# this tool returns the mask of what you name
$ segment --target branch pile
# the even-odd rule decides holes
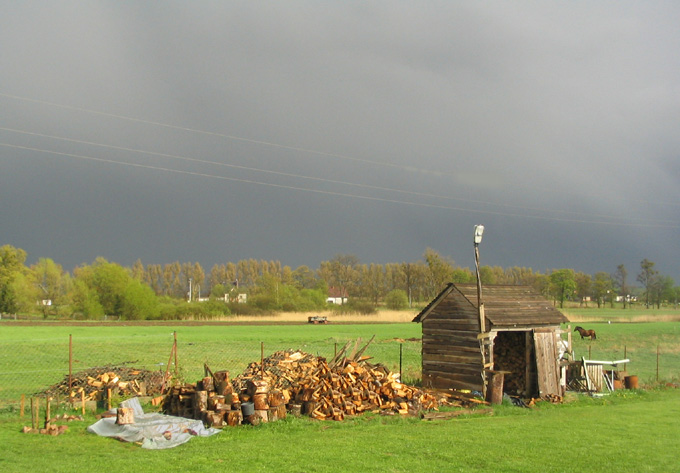
[[[89,400],[102,400],[110,388],[113,395],[128,396],[148,396],[161,394],[164,374],[159,371],[151,371],[127,367],[104,366],[84,370],[74,374],[70,378],[70,389],[69,385],[69,375],[66,375],[62,381],[52,386],[42,393],[49,396],[61,396]]]

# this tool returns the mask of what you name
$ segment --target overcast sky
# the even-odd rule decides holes
[[[143,263],[200,262],[207,272],[215,264],[252,258],[314,268],[338,254],[354,254],[363,263],[418,262],[428,246],[462,266],[474,267],[473,225],[487,227],[480,248],[482,265],[530,267],[543,273],[558,268],[611,273],[624,263],[633,283],[644,257],[656,263],[655,269],[680,281],[680,2],[429,1],[141,2],[37,2],[0,0],[0,241],[28,251],[28,264],[49,256],[68,271],[99,256],[127,266],[140,257]]]

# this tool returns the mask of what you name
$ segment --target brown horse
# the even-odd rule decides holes
[[[579,326],[576,326],[574,332],[578,331],[582,339],[586,338],[584,337],[588,337],[592,340],[594,340],[598,337],[596,337],[596,332],[593,330],[586,330]]]

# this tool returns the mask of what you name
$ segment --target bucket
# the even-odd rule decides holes
[[[638,389],[638,376],[634,375],[630,375],[632,376],[626,376],[624,379],[626,389]]]
[[[254,404],[251,402],[244,402],[241,404],[241,408],[243,416],[246,417],[254,414],[255,409],[254,408]]]

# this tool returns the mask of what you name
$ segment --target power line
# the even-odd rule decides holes
[[[389,167],[406,171],[436,176],[459,177],[455,173],[439,170],[435,171],[412,166],[379,161],[336,153],[321,151],[308,148],[286,145],[269,141],[242,137],[234,135],[169,124],[156,121],[143,119],[107,112],[26,97],[8,93],[0,92],[0,96],[16,100],[81,112],[123,120],[193,133],[217,137],[259,145],[311,154],[330,158],[334,158],[378,166]],[[680,205],[680,203],[674,202],[648,201],[650,200],[624,198],[628,201],[649,204],[660,204],[674,206]],[[571,212],[561,211],[567,214]],[[494,205],[504,205],[502,204],[490,204]],[[611,218],[607,216],[603,218]]]
[[[252,184],[284,189],[335,196],[348,197],[366,200],[448,210],[466,212],[470,213],[553,221],[569,223],[580,223],[612,226],[633,227],[680,228],[680,225],[622,222],[607,222],[599,220],[570,219],[557,217],[515,214],[486,210],[475,210],[459,207],[431,204],[369,196],[350,194],[338,192],[271,183],[247,179],[230,177],[192,171],[174,169],[137,163],[124,162],[108,159],[55,151],[0,142],[0,146],[31,151],[35,151],[103,163],[120,165],[187,175]]]
[[[505,203],[497,203],[475,199],[470,199],[426,193],[388,187],[356,183],[331,179],[263,169],[246,166],[201,159],[172,154],[156,152],[89,141],[56,136],[4,127],[0,127],[0,130],[12,132],[26,135],[52,139],[73,143],[95,146],[122,151],[138,153],[190,162],[220,166],[249,171],[265,173],[280,176],[297,178],[327,183],[344,185],[362,188],[410,195],[414,196],[459,201],[529,211],[539,211],[575,215],[583,215],[583,212],[550,209],[535,207],[518,206]],[[603,218],[611,220],[630,218],[607,215],[588,214],[589,218]],[[638,219],[642,223],[645,219]],[[659,224],[659,220],[653,220]]]
[[[281,144],[263,140],[252,139],[223,133],[207,131],[194,128],[175,125],[105,112],[36,99],[9,94],[0,92],[0,96],[18,100],[56,107],[75,111],[82,112],[124,120],[133,122],[140,123],[193,133],[224,138],[231,140],[288,150],[301,152],[323,156],[348,160],[375,165],[392,167],[410,171],[417,170],[421,172],[432,174],[441,175],[442,172],[419,169],[409,166],[386,162],[382,162],[335,153],[321,151],[312,149]]]

